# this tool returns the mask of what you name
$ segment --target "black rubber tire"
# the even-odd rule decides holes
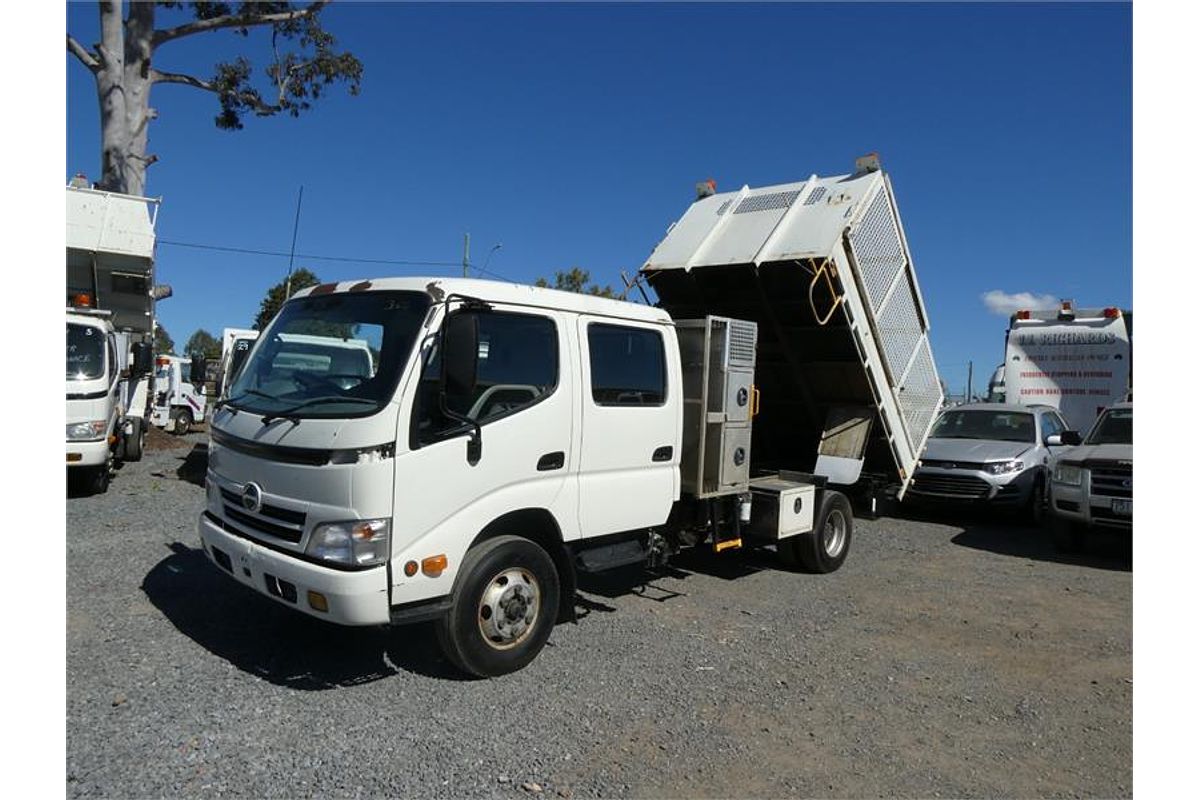
[[[1076,553],[1082,551],[1084,544],[1084,537],[1082,527],[1078,523],[1056,516],[1051,522],[1053,540],[1055,548],[1059,553]]]
[[[171,412],[171,432],[176,435],[185,435],[190,431],[193,420],[191,413],[188,409],[182,408],[178,408]]]
[[[107,462],[101,466],[88,468],[84,476],[84,486],[87,494],[92,495],[104,494],[108,490],[110,475],[110,466]]]
[[[505,535],[481,542],[468,551],[455,582],[451,608],[436,626],[437,639],[448,660],[463,672],[478,677],[495,677],[519,670],[532,661],[544,647],[558,615],[560,580],[550,555],[538,545],[521,537]],[[505,649],[499,649],[485,637],[479,614],[481,602],[492,581],[505,571],[513,568],[525,570],[534,577],[540,595],[534,619],[524,637]]]
[[[145,426],[140,418],[133,418],[131,421],[131,433],[125,438],[123,460],[130,462],[136,462],[141,460],[144,449],[144,442],[146,434]]]
[[[1044,478],[1037,477],[1034,481],[1027,504],[1024,510],[1024,518],[1027,523],[1036,528],[1040,527],[1044,524],[1047,508],[1047,501]]]
[[[782,561],[791,568],[818,574],[827,574],[835,571],[842,566],[850,549],[853,531],[853,514],[850,502],[843,494],[835,491],[825,490],[815,518],[815,523],[812,531],[782,540],[777,547]],[[827,524],[841,525],[844,535],[840,547],[832,555],[825,547]]]

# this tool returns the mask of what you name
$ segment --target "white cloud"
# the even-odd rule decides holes
[[[1058,307],[1059,301],[1053,294],[1036,294],[1029,292],[1007,293],[1001,290],[991,290],[981,295],[982,301],[992,313],[1003,316],[1010,316],[1018,310],[1051,310]]]

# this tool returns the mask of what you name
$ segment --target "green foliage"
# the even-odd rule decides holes
[[[538,278],[534,285],[540,287],[617,299],[621,296],[609,285],[600,286],[590,282],[590,272],[577,267],[572,267],[568,272],[556,271],[553,287],[545,278]]]
[[[185,345],[184,352],[188,355],[200,354],[210,359],[219,357],[221,353],[221,343],[210,333],[204,329],[199,329],[194,332]]]
[[[154,345],[154,350],[157,355],[174,355],[174,344],[173,340],[167,331],[161,324],[157,324],[155,328]]]
[[[253,84],[253,66],[245,56],[217,64],[211,82],[218,93],[221,111],[214,119],[218,128],[237,131],[243,127],[242,118],[249,111],[261,117],[284,112],[295,118],[308,109],[334,83],[346,83],[350,94],[355,97],[360,91],[363,67],[359,59],[349,52],[337,52],[335,38],[321,26],[318,12],[307,16],[275,23],[271,27],[275,58],[263,71],[270,84],[273,102],[269,102]],[[249,27],[266,15],[294,10],[293,4],[285,2],[241,3],[233,13],[225,3],[192,3],[193,11],[199,20],[228,14],[246,21],[247,26],[235,29],[243,36],[248,35]],[[296,49],[287,52],[283,49],[284,43],[292,43]]]
[[[287,298],[285,294],[287,289],[287,280],[285,279],[269,289],[261,304],[253,326],[255,330],[262,331],[278,312]],[[295,294],[299,290],[306,287],[319,284],[320,280],[317,275],[305,268],[300,268],[293,271],[291,277],[291,294]]]

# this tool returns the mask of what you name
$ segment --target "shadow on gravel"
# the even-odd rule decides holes
[[[284,687],[305,691],[317,691],[370,683],[406,671],[441,679],[466,679],[441,657],[431,626],[424,625],[395,628],[343,627],[312,618],[256,593],[223,574],[208,561],[202,550],[175,543],[169,546],[172,554],[157,564],[143,579],[142,588],[149,600],[184,635],[241,670]]]
[[[1132,539],[1128,532],[1099,530],[1090,534],[1087,549],[1080,553],[1060,553],[1055,548],[1049,526],[1035,527],[1020,519],[983,509],[927,508],[903,506],[895,516],[914,521],[927,521],[963,528],[949,540],[955,545],[1025,559],[1083,566],[1114,571],[1132,571]]]
[[[607,598],[614,598],[632,595],[657,602],[665,602],[687,593],[666,588],[655,582],[665,577],[684,581],[694,573],[725,580],[732,580],[766,570],[782,570],[772,553],[760,550],[748,550],[718,555],[702,548],[692,548],[672,557],[668,566],[658,570],[648,570],[639,565],[622,568],[599,574],[579,574],[578,579],[578,591]],[[595,602],[579,596],[575,602],[586,611]],[[602,606],[598,610],[611,611],[616,609],[602,604],[594,604]]]
[[[182,462],[176,470],[176,476],[181,480],[203,487],[207,470],[208,458],[208,443],[197,443],[184,458],[178,459]]]

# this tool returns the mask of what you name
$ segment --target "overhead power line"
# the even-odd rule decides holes
[[[306,254],[294,254],[294,258],[318,261],[405,266],[420,266],[462,268],[460,262],[405,260],[399,259],[379,259],[344,256],[333,256]],[[169,240],[159,238],[156,243],[165,245],[204,250],[273,257],[290,258],[293,254],[286,252],[223,246]],[[473,269],[499,279],[511,282],[516,282],[503,275],[471,265]]]

